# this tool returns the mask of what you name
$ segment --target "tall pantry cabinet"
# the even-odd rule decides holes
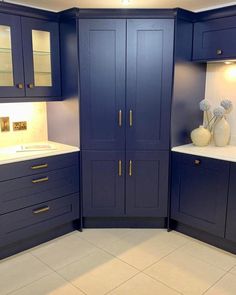
[[[81,139],[82,161],[83,213],[84,217],[167,217],[168,181],[170,120],[172,87],[173,63],[174,19],[79,19],[79,26],[80,90],[81,98]]]

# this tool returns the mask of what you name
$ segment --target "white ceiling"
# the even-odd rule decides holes
[[[74,7],[87,8],[174,8],[179,7],[194,11],[196,11],[214,8],[236,4],[236,2],[221,0],[130,0],[130,5],[124,5],[121,0],[73,0],[12,0],[7,0],[3,2],[9,2],[17,4],[21,4],[29,6],[55,11],[59,11]]]

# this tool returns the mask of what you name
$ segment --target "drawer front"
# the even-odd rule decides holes
[[[234,58],[236,57],[236,37],[235,39],[236,31],[236,17],[227,17],[229,18],[217,19],[213,20],[204,22],[199,22],[194,25],[194,41],[193,60],[204,60]]]
[[[213,159],[211,158],[194,155],[191,155],[175,152],[173,154],[172,152],[174,162],[179,164],[180,165],[186,165],[198,168],[213,170],[220,171],[228,171],[229,169],[229,162],[221,160]]]
[[[74,194],[51,201],[46,202],[20,210],[13,212],[0,216],[0,247],[4,246],[13,242],[19,241],[55,227],[74,220],[79,218],[79,194]]]
[[[79,152],[74,152],[76,153],[72,153],[54,156],[41,158],[32,160],[28,160],[20,162],[8,164],[0,165],[0,181],[3,181],[13,179],[20,177],[42,173],[57,169],[73,166],[79,164]]]
[[[2,182],[0,184],[0,214],[2,214],[16,210],[36,204],[68,195],[79,191],[79,171],[78,166],[73,166],[71,167],[65,168],[47,172],[35,175],[24,177]]]

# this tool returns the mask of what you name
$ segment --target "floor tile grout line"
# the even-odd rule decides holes
[[[79,288],[72,283],[70,282],[72,281],[70,281],[65,278],[59,273],[49,265],[40,259],[39,257],[35,256],[32,254],[33,256],[41,262],[43,263],[55,273],[59,276],[64,280],[73,286],[80,291],[86,295],[87,295],[84,291]]]
[[[11,291],[4,294],[2,295],[9,295],[26,287],[44,278],[45,278],[51,274],[53,273],[50,273],[48,274],[36,279],[36,280],[31,281],[31,282],[22,286]]]
[[[117,286],[108,291],[109,292],[104,293],[104,295],[108,295],[109,294],[123,285],[135,277],[141,273],[141,271],[140,271],[128,279],[121,283]]]
[[[205,294],[212,288],[220,281],[228,274],[230,274],[235,275],[231,273],[231,270],[234,269],[235,265],[234,266],[229,269],[229,270],[224,273],[224,275],[223,275],[210,287],[205,291],[203,291],[205,292],[201,294],[203,295]]]

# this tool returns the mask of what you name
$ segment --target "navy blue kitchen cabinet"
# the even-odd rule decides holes
[[[107,150],[124,149],[125,143],[125,61],[126,39],[126,20],[97,20],[79,20],[79,44],[80,60],[81,106],[82,111],[81,116],[82,149],[87,150]]]
[[[0,13],[0,97],[6,97],[10,96],[17,97],[25,96],[24,83],[23,58],[22,53],[21,23],[19,16],[8,15]]]
[[[25,78],[26,96],[31,97],[58,97],[61,95],[60,70],[60,59],[59,36],[59,23],[29,18],[22,18],[22,28],[23,46],[24,64]]]
[[[169,152],[167,151],[154,152],[146,151],[128,151],[126,154],[126,213],[128,216],[157,217],[166,217],[167,215],[168,178],[168,170]]]
[[[141,20],[131,20],[127,20],[127,94],[126,109],[127,117],[126,148],[129,150],[165,150],[169,148],[169,138],[170,118],[170,109],[172,93],[173,57],[174,29],[174,20],[159,19]]]
[[[15,15],[0,13],[0,94],[1,102],[39,101],[61,100],[61,83],[60,60],[59,31],[59,23],[54,20],[50,12],[48,17],[43,16],[36,10],[32,9],[31,13],[40,17],[38,18],[23,17],[19,11],[19,15]],[[28,12],[27,16],[31,15]]]
[[[171,218],[181,223],[220,237],[224,237],[225,233],[225,228],[228,192],[229,170],[229,163],[224,161],[184,154],[177,153],[173,153],[172,164],[172,182],[171,205]]]
[[[82,154],[83,187],[83,213],[85,217],[94,216],[108,216],[106,217],[120,216],[124,215],[125,189],[125,154],[121,151],[83,151]]]
[[[27,248],[31,247],[49,239],[81,227],[79,220],[80,216],[79,159],[79,152],[71,153],[30,160],[23,161],[15,163],[0,165],[0,259]]]
[[[236,178],[236,167],[235,163],[231,163],[230,174],[230,182],[229,187],[228,204],[227,214],[226,231],[226,236],[225,234],[226,239],[227,239],[231,241],[236,242],[236,184],[235,180]]]
[[[193,60],[210,60],[227,59],[231,59],[236,57],[236,41],[235,37],[236,31],[236,16],[226,17],[205,21],[196,22],[194,25],[194,33]]]

